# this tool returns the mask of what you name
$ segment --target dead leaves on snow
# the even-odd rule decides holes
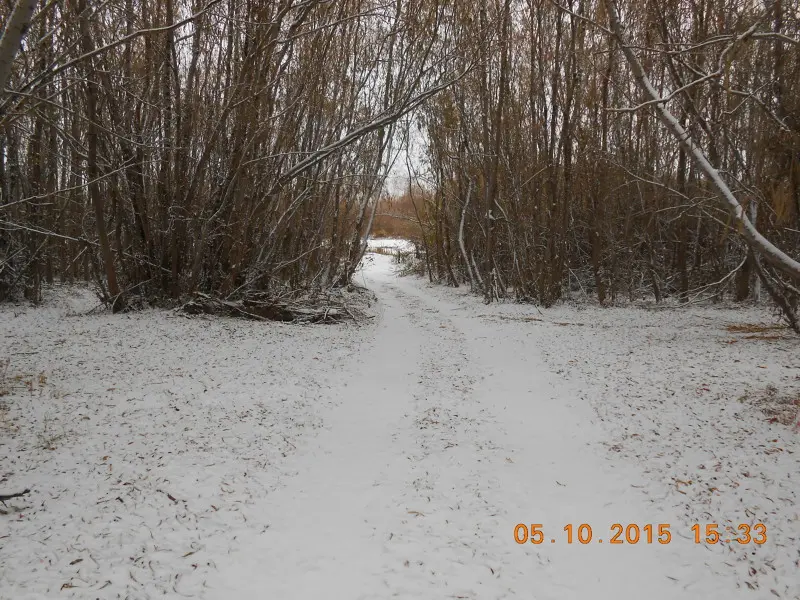
[[[771,331],[787,331],[789,327],[782,325],[756,324],[733,324],[726,327],[726,330],[731,333],[737,333],[760,334]]]
[[[766,416],[770,423],[788,426],[795,424],[800,414],[800,391],[796,390],[781,391],[773,385],[767,385],[763,392],[753,393],[745,393],[738,400],[743,403],[748,403],[757,408]]]
[[[788,339],[791,333],[788,327],[784,325],[756,324],[731,324],[725,328],[728,333],[741,335],[740,337],[724,340],[728,344],[733,344],[743,340],[760,341],[776,341]]]

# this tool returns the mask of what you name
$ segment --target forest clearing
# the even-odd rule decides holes
[[[409,599],[800,598],[800,0],[7,0],[0,9],[0,598]]]

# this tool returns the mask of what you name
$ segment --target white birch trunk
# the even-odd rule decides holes
[[[464,239],[464,232],[465,220],[472,193],[472,187],[471,182],[468,182],[467,196],[463,207],[462,208],[459,229],[459,235],[458,240],[463,259],[470,279],[471,286],[474,290],[476,286],[475,279],[471,268],[469,258],[466,251]]]

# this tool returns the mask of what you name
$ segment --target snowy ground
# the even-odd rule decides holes
[[[2,307],[0,314],[0,354],[11,357],[4,387],[10,393],[0,399],[0,494],[29,487],[34,491],[26,499],[9,501],[9,515],[0,515],[0,598],[90,597],[135,598],[201,594],[218,557],[232,551],[243,531],[264,529],[272,518],[253,506],[294,473],[286,460],[322,427],[322,415],[340,400],[330,389],[343,385],[340,373],[371,331],[351,325],[301,326],[201,317],[188,318],[171,312],[149,311],[123,316],[76,314],[94,305],[90,295],[76,292],[73,297],[60,296],[44,308]]]
[[[728,331],[728,325],[771,321],[762,311],[657,311],[560,307],[544,311],[510,304],[486,306],[464,291],[429,286],[419,279],[393,277],[391,257],[370,255],[361,281],[378,294],[375,319],[364,325],[301,326],[186,317],[154,310],[126,316],[76,314],[86,306],[85,298],[59,295],[46,308],[0,307],[0,358],[11,358],[0,399],[0,494],[32,487],[30,496],[10,501],[0,520],[0,598],[114,598],[185,597],[215,599],[530,598],[534,600],[800,598],[800,479],[800,443],[785,418],[800,386],[800,343],[780,330]],[[693,523],[728,525],[764,523],[768,534],[767,544],[694,544]],[[613,523],[671,525],[669,544],[610,544]],[[543,544],[514,543],[516,524],[543,524]],[[564,525],[591,524],[593,541],[568,545]]]
[[[632,465],[629,494],[635,494],[656,507],[666,508],[673,514],[672,527],[693,538],[691,525],[717,523],[724,539],[732,538],[724,529],[761,523],[767,527],[768,543],[703,545],[707,567],[756,598],[800,598],[800,341],[763,309],[700,308],[659,310],[563,306],[542,311],[530,306],[510,304],[483,306],[465,292],[427,286],[426,290],[437,298],[454,302],[513,341],[526,337],[525,350],[536,352],[560,381],[557,386],[566,397],[592,407],[591,420],[599,426],[602,438],[596,451],[618,468]],[[690,586],[683,597],[717,597],[715,592],[700,594]]]
[[[387,254],[391,254],[399,252],[406,252],[414,249],[413,243],[407,240],[399,238],[370,238],[367,243],[369,250],[376,252]]]

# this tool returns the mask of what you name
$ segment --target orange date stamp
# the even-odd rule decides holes
[[[549,544],[561,543],[586,545],[596,543],[601,544],[606,543],[614,545],[625,544],[670,544],[673,538],[670,524],[626,524],[616,523],[604,530],[607,534],[598,536],[590,524],[569,524],[563,527],[558,537],[549,537],[544,533],[544,524],[528,524],[520,523],[514,527],[514,539],[517,544]],[[753,544],[762,545],[767,542],[767,527],[763,524],[741,524],[734,526],[721,526],[715,523],[691,525],[690,530],[693,534],[693,539],[696,544],[726,544],[737,543],[741,545]]]

